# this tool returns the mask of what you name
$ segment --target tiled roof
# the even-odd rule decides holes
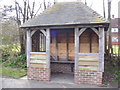
[[[34,18],[31,19],[26,22],[22,25],[20,26],[23,27],[27,27],[42,26],[58,25],[64,25],[79,24],[90,24],[95,23],[93,24],[98,23],[109,23],[97,13],[87,6],[85,5],[81,2],[59,2],[61,3],[57,3],[50,8],[46,10],[42,13]]]

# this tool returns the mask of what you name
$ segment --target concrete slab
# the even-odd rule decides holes
[[[71,74],[67,73],[52,73],[51,76],[51,82],[54,83],[59,83],[70,84],[74,84],[74,74],[69,73]]]
[[[79,85],[74,83],[74,78],[73,74],[69,74],[55,73],[53,74],[52,72],[51,81],[49,82],[38,81],[32,80],[27,80],[27,76],[23,77],[19,79],[15,79],[3,77],[3,79],[1,76],[0,78],[2,78],[2,88],[106,88],[104,87],[100,87],[93,85],[87,85],[83,84]]]

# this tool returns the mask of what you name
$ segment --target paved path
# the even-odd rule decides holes
[[[56,81],[56,77],[54,82],[54,80],[49,82],[45,82],[30,80],[28,80],[24,78],[25,79],[14,79],[6,77],[0,77],[0,81],[2,82],[2,88],[101,88],[101,87],[89,85],[79,85],[72,83],[57,82],[59,81],[55,82]]]

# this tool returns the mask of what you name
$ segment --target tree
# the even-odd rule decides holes
[[[108,0],[108,19],[110,22],[109,29],[108,33],[109,35],[108,48],[109,54],[111,52],[112,53],[113,52],[112,47],[111,34],[111,1],[113,0]]]
[[[2,24],[2,28],[0,30],[2,33],[0,36],[0,37],[2,40],[2,45],[16,44],[19,43],[19,39],[18,26],[16,22],[17,21],[12,20],[14,19],[8,19],[10,20],[3,21]],[[14,33],[13,34],[13,32],[14,32]]]
[[[105,9],[105,0],[103,0],[103,10],[104,18],[106,18]]]
[[[16,16],[16,20],[18,24],[19,27],[22,23],[25,23],[25,21],[36,16],[39,10],[41,10],[42,6],[42,5],[43,4],[44,10],[50,7],[51,5],[51,3],[49,2],[47,2],[44,0],[44,2],[42,3],[41,2],[40,5],[37,11],[35,13],[35,0],[32,2],[32,6],[30,6],[29,1],[30,0],[23,0],[23,6],[24,7],[20,6],[20,4],[15,0],[15,6]],[[20,42],[21,50],[21,54],[25,53],[26,41],[26,31],[20,30],[20,28],[19,28]]]

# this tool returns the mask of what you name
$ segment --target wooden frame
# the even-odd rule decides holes
[[[75,70],[77,70],[78,66],[78,60],[79,56],[77,55],[99,55],[99,68],[98,66],[99,69],[97,70],[104,72],[104,28],[100,28],[99,26],[99,31],[95,28],[91,28],[99,37],[99,53],[79,53],[79,51],[78,51],[80,46],[79,45],[79,36],[88,28],[82,28],[79,32],[79,28],[75,28]]]
[[[75,70],[79,69],[78,68],[78,61],[79,55],[99,55],[99,71],[104,71],[104,28],[99,27],[99,31],[95,28],[91,28],[98,36],[99,34],[99,53],[79,53],[79,46],[80,48],[79,43],[79,39],[80,35],[88,28],[83,28],[79,30],[79,29],[77,26],[74,30],[75,40]],[[46,55],[47,63],[47,68],[50,68],[50,28],[45,29],[47,30],[40,30],[46,37],[46,53],[45,51]],[[27,41],[26,39],[27,47],[27,53],[26,51],[27,57],[27,67],[29,67],[30,61],[30,53],[34,53],[35,52],[31,52],[32,48],[32,41],[31,39],[32,35],[38,30],[35,30],[31,32],[31,30],[27,30]]]

